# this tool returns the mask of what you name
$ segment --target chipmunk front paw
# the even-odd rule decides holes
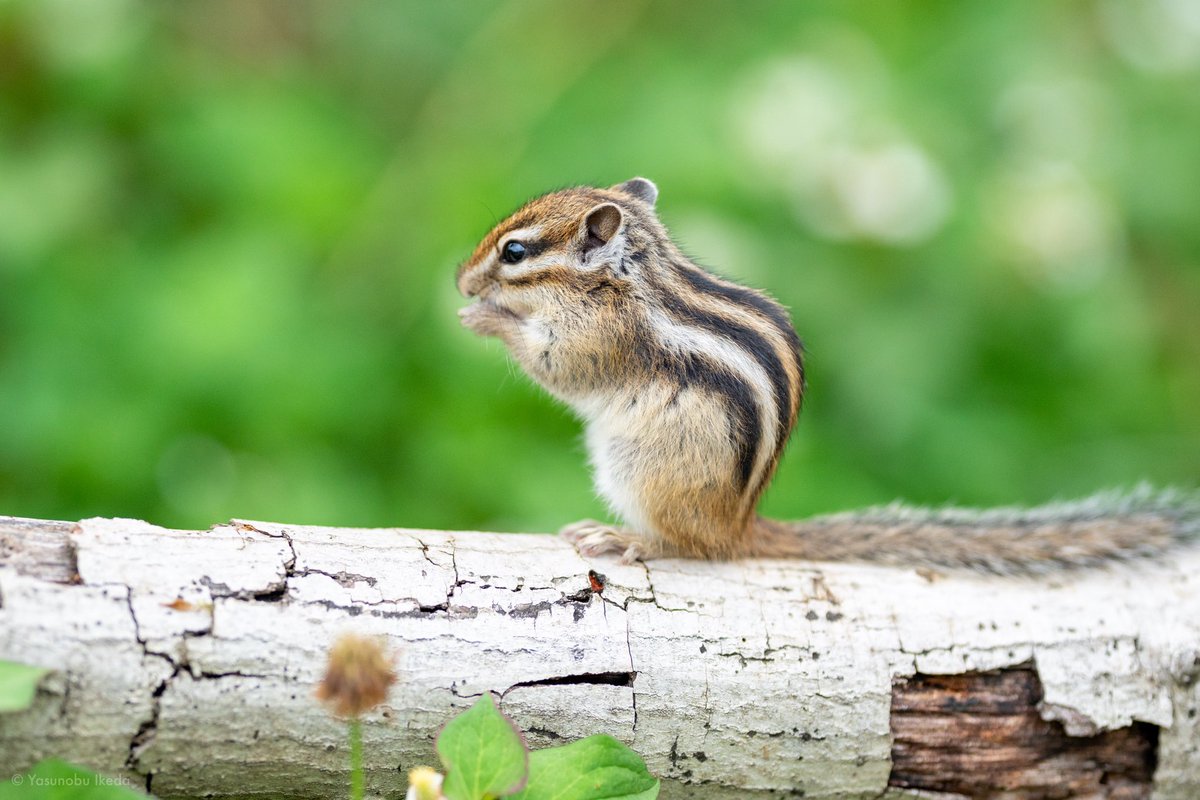
[[[570,524],[560,530],[559,535],[573,544],[582,556],[591,557],[611,553],[621,553],[621,564],[631,564],[642,558],[645,554],[644,547],[640,537],[607,524],[589,519]]]

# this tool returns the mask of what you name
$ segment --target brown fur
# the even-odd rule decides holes
[[[758,519],[760,552],[764,555],[812,560],[863,561],[893,566],[922,566],[951,569],[967,569],[995,574],[1036,574],[1060,569],[1097,566],[1115,561],[1160,557],[1175,547],[1190,545],[1200,540],[1200,498],[1194,493],[1140,487],[1134,491],[1101,493],[1087,499],[1028,508],[1004,508],[985,510],[952,508],[933,510],[895,505],[861,512],[830,515],[794,524]]]

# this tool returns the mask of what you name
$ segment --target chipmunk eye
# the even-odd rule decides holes
[[[521,242],[515,241],[509,241],[504,246],[501,255],[502,260],[506,263],[513,264],[517,263],[525,257],[526,253],[526,247]]]

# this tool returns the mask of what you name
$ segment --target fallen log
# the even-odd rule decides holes
[[[163,797],[332,797],[343,793],[347,771],[344,730],[312,697],[332,640],[345,630],[382,636],[395,651],[399,683],[364,725],[367,786],[379,796],[398,796],[410,767],[436,763],[432,738],[452,714],[490,690],[535,747],[608,731],[634,748],[663,781],[663,798],[837,797],[1188,798],[1200,797],[1200,552],[1183,548],[1161,559],[1020,578],[861,565],[757,560],[727,563],[664,560],[626,567],[609,558],[585,560],[559,538],[541,535],[325,528],[237,521],[204,531],[171,531],[133,520],[92,519],[72,524],[0,517],[0,658],[51,668],[30,710],[0,716],[0,781],[54,755],[136,783]]]

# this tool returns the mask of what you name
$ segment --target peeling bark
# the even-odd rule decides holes
[[[332,638],[347,630],[384,636],[396,651],[400,683],[363,725],[369,787],[380,796],[397,796],[408,767],[435,762],[432,739],[449,716],[490,690],[538,747],[605,730],[630,744],[664,780],[663,798],[1092,797],[1200,797],[1196,675],[1200,672],[1200,553],[1184,549],[1160,561],[1026,579],[966,576],[848,564],[759,561],[717,564],[674,560],[626,567],[607,559],[584,560],[556,537],[405,530],[357,530],[236,522],[200,532],[166,530],[137,521],[96,519],[70,524],[0,518],[0,657],[53,668],[31,710],[0,717],[0,780],[51,754],[137,781],[162,797],[326,797],[341,794],[346,782],[345,727],[326,715],[311,696]]]

